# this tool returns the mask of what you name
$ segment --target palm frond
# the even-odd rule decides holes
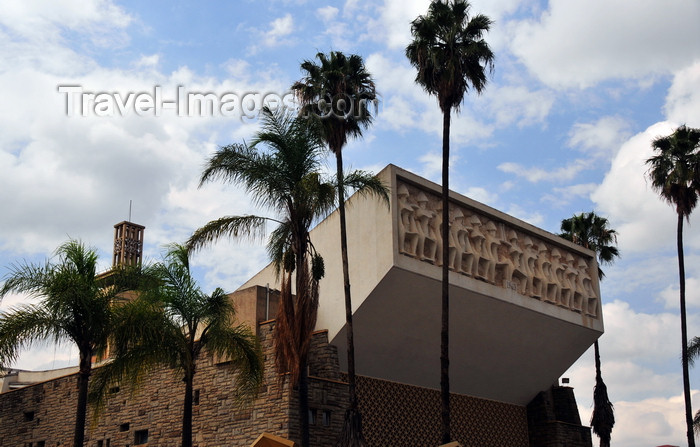
[[[294,83],[292,88],[302,105],[300,116],[310,119],[317,125],[322,138],[334,153],[339,153],[347,141],[348,137],[359,137],[372,122],[371,104],[376,106],[377,95],[375,85],[360,56],[354,54],[349,56],[337,51],[333,51],[328,54],[317,53],[315,61],[305,60],[300,66],[305,75],[303,79]]]
[[[214,242],[220,238],[225,236],[234,239],[242,238],[257,239],[262,239],[265,233],[265,226],[266,222],[274,219],[251,215],[246,215],[242,216],[226,216],[210,222],[204,226],[195,231],[193,235],[186,241],[186,246],[189,251],[196,251]]]
[[[493,72],[494,54],[483,39],[484,34],[488,32],[493,23],[489,17],[480,14],[469,17],[470,4],[464,0],[451,1],[435,1],[430,4],[427,14],[418,17],[411,24],[412,41],[407,47],[405,53],[411,64],[417,69],[416,82],[424,88],[426,92],[436,96],[442,112],[454,109],[459,110],[465,94],[470,88],[481,94],[487,82],[487,72]]]
[[[670,135],[652,140],[652,147],[656,154],[645,161],[649,168],[647,175],[651,181],[652,188],[658,192],[663,200],[675,206],[678,214],[688,219],[693,210],[697,206],[700,187],[700,129],[695,129],[682,125]]]
[[[616,246],[617,242],[617,233],[615,229],[610,228],[608,219],[600,216],[593,212],[576,214],[570,218],[562,220],[560,236],[576,244],[589,249],[595,252],[600,264],[612,264],[616,258],[620,256],[620,252]],[[598,271],[600,280],[605,276],[603,270],[599,267]]]
[[[345,174],[343,182],[347,192],[355,191],[361,196],[374,196],[380,198],[387,208],[390,206],[389,189],[377,176],[368,172],[359,170],[355,170]]]
[[[46,308],[40,305],[20,305],[0,314],[0,368],[7,368],[18,358],[21,352],[34,344],[50,341],[56,342],[69,339],[75,341],[65,330],[66,322],[64,318],[60,319],[48,312]]]
[[[279,225],[271,232],[268,240],[267,249],[268,256],[275,268],[276,275],[280,274],[283,263],[284,254],[289,248],[291,244],[292,230],[290,222],[284,222]]]
[[[693,366],[695,361],[700,355],[700,337],[696,336],[689,342],[687,356],[688,354],[688,362],[690,366]]]
[[[597,375],[594,390],[594,410],[591,419],[591,426],[593,433],[599,436],[601,447],[609,447],[613,427],[615,423],[614,408],[608,397],[607,388],[601,377]]]

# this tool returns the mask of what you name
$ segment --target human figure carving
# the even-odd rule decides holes
[[[477,215],[472,215],[469,221],[471,225],[470,239],[473,250],[474,261],[472,266],[471,277],[478,278],[480,277],[479,270],[479,263],[484,249],[483,244],[485,237],[481,230],[482,223],[480,219]]]
[[[440,201],[435,204],[434,216],[429,223],[429,231],[430,237],[434,242],[434,251],[428,255],[428,259],[433,261],[436,265],[441,266],[443,262],[442,251],[443,247],[442,234],[442,202]]]
[[[534,291],[534,280],[536,269],[537,260],[539,253],[531,238],[527,235],[523,241],[523,252],[521,265],[525,276],[525,281],[520,287],[520,293],[523,295],[535,296]]]
[[[472,215],[467,215],[462,220],[464,231],[459,232],[459,238],[462,248],[461,258],[459,260],[460,268],[460,272],[469,276],[473,276],[475,260],[475,251],[470,239],[470,235],[473,229],[471,223]]]
[[[526,274],[523,265],[523,250],[520,248],[517,234],[514,230],[510,230],[507,235],[507,239],[503,244],[503,256],[499,256],[499,262],[497,268],[503,269],[503,282],[505,287],[510,287],[524,295],[526,286]]]
[[[562,256],[560,251],[558,248],[554,248],[551,252],[550,259],[549,270],[545,272],[547,279],[547,301],[549,301],[561,305],[561,292],[563,277],[563,273],[565,269],[561,261]]]
[[[482,248],[479,260],[479,270],[481,278],[482,278],[491,283],[495,282],[495,276],[496,265],[498,258],[498,246],[500,243],[496,235],[496,226],[493,221],[488,221],[484,227],[485,228],[484,239],[482,243]]]
[[[415,212],[418,207],[415,203],[411,203],[408,189],[404,184],[400,184],[397,191],[399,207],[399,251],[414,257],[417,255],[417,249],[419,238],[418,226],[415,217]]]
[[[576,311],[581,311],[580,302],[578,306],[574,299],[574,295],[576,284],[576,278],[578,274],[575,258],[571,253],[567,253],[564,265],[563,279],[561,293],[561,305]]]
[[[465,248],[463,244],[464,235],[468,232],[464,224],[464,215],[460,208],[456,208],[451,214],[451,220],[449,232],[449,268],[458,273],[462,271],[461,261]]]
[[[548,279],[550,276],[551,266],[547,251],[548,251],[546,246],[543,242],[538,242],[536,249],[538,253],[535,261],[535,265],[532,283],[532,296],[541,299],[547,299],[547,291]]]
[[[417,223],[418,237],[416,254],[419,259],[435,262],[435,257],[437,246],[435,239],[431,234],[430,226],[432,221],[435,217],[436,213],[428,208],[428,198],[423,192],[419,192],[417,199],[418,207],[415,212],[415,219]]]
[[[593,290],[591,277],[588,271],[588,266],[586,262],[583,258],[580,258],[578,262],[578,271],[579,273],[577,277],[575,299],[579,299],[585,308],[586,313],[591,316],[597,317],[598,311],[598,299]]]

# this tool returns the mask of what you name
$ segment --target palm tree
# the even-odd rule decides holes
[[[12,267],[0,291],[0,299],[11,292],[27,293],[32,297],[42,299],[36,304],[25,304],[17,306],[0,315],[0,365],[4,366],[16,361],[21,351],[36,343],[70,341],[79,348],[79,370],[77,378],[78,395],[73,445],[77,447],[84,445],[85,427],[88,397],[88,385],[92,371],[92,357],[105,351],[113,325],[112,305],[119,300],[119,294],[131,289],[133,276],[136,270],[119,268],[114,270],[107,281],[96,276],[98,256],[95,250],[76,240],[68,240],[55,251],[56,262],[48,261],[43,265],[23,263]]]
[[[276,362],[279,372],[290,372],[292,382],[299,385],[300,424],[303,447],[309,446],[308,395],[306,365],[311,334],[315,327],[318,302],[318,283],[323,275],[323,259],[314,249],[309,233],[312,224],[332,211],[335,206],[337,184],[324,179],[319,173],[321,156],[324,148],[314,121],[273,112],[263,108],[262,129],[250,145],[234,144],[221,148],[208,162],[202,175],[200,184],[217,179],[243,185],[257,204],[270,209],[278,215],[274,218],[249,215],[224,217],[208,223],[193,234],[187,243],[189,250],[196,250],[224,236],[234,238],[263,236],[267,221],[277,224],[268,241],[267,250],[282,281],[280,303],[275,332]],[[357,171],[350,174],[343,186],[357,189],[363,193],[385,190],[376,177]],[[294,272],[294,291],[291,283]]]
[[[669,136],[656,138],[652,142],[652,148],[657,154],[645,161],[649,168],[648,174],[653,188],[659,193],[663,200],[675,206],[677,214],[677,246],[679,271],[681,328],[682,346],[682,362],[688,446],[695,447],[695,440],[693,434],[693,423],[689,376],[687,330],[687,322],[685,296],[685,274],[682,235],[683,231],[683,219],[689,220],[690,215],[697,204],[700,187],[700,129],[690,128],[684,125],[678,128]]]
[[[599,264],[611,264],[619,255],[619,250],[614,245],[617,241],[617,232],[609,227],[609,220],[592,212],[579,214],[567,219],[562,220],[560,236],[566,239],[593,251],[597,254]],[[594,350],[596,374],[594,393],[594,407],[591,420],[592,430],[600,437],[600,447],[609,447],[612,429],[615,423],[614,408],[608,397],[607,388],[602,378],[600,355],[598,339],[594,343]],[[603,271],[599,266],[598,271],[599,280],[604,277]]]
[[[205,349],[215,356],[227,359],[229,367],[237,372],[235,394],[238,398],[250,398],[255,396],[263,380],[263,367],[262,354],[256,338],[249,328],[243,325],[233,326],[235,310],[230,300],[221,288],[216,288],[210,296],[203,293],[190,273],[187,249],[181,245],[174,244],[170,246],[165,262],[144,268],[146,276],[154,280],[139,290],[139,296],[135,300],[114,308],[115,322],[110,347],[111,361],[96,371],[90,392],[91,400],[95,402],[95,411],[99,412],[111,387],[117,384],[138,385],[145,375],[157,366],[173,367],[177,374],[182,374],[185,388],[181,441],[183,447],[192,447],[192,417],[194,378],[201,355]]]
[[[370,103],[375,104],[376,98],[375,85],[360,56],[354,55],[347,56],[341,52],[332,51],[329,55],[317,53],[316,58],[318,62],[306,60],[300,65],[305,74],[304,78],[293,84],[292,88],[302,104],[301,115],[313,119],[319,127],[323,141],[327,144],[336,157],[336,182],[341,186],[347,182],[344,176],[342,150],[349,137],[360,137],[373,120],[370,109]],[[338,192],[338,203],[340,226],[341,252],[346,316],[349,399],[349,407],[346,412],[344,427],[338,442],[338,446],[364,446],[361,421],[356,394],[354,343],[351,294],[349,272],[344,187],[339,187]],[[380,194],[386,197],[386,192]]]
[[[464,96],[470,88],[481,94],[487,82],[486,70],[493,70],[494,55],[482,36],[489,30],[492,23],[491,19],[481,14],[469,17],[470,4],[465,0],[432,1],[426,15],[420,16],[412,22],[411,31],[414,40],[406,47],[406,56],[418,72],[415,80],[430,94],[436,96],[443,115],[442,164],[442,240],[447,242],[449,233],[449,148],[450,118],[452,110],[459,111]],[[441,375],[441,401],[442,443],[450,443],[449,373],[449,244],[444,243],[442,257]]]

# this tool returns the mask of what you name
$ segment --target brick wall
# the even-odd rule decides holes
[[[441,424],[440,419],[440,394],[438,390],[423,388],[361,376],[358,379],[358,398],[363,419],[363,428],[366,439],[371,446],[389,446],[422,447],[439,445]],[[451,398],[452,418],[452,438],[466,447],[528,447],[527,412],[524,407],[465,396],[452,394]]]

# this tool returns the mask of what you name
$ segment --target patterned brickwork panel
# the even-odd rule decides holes
[[[358,377],[357,388],[360,409],[363,416],[363,431],[369,444],[376,447],[416,447],[435,446],[440,444],[440,408],[439,391],[365,377]],[[527,447],[529,443],[528,439],[527,416],[525,407],[485,400],[459,395],[452,395],[452,426],[453,440],[459,441],[464,447]]]

